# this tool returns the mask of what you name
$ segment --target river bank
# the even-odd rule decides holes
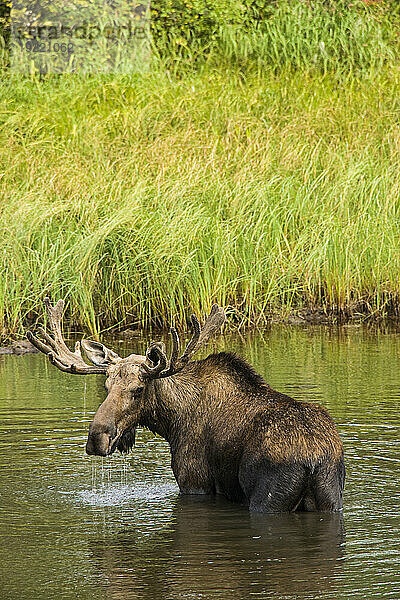
[[[352,78],[338,87],[334,77],[300,73],[275,75],[270,72],[248,74],[245,86],[239,72],[212,71],[170,80],[162,73],[151,73],[132,80],[61,79],[39,83],[17,80],[0,83],[2,113],[0,171],[2,175],[0,229],[2,240],[0,294],[0,332],[9,334],[22,333],[22,326],[42,314],[42,297],[65,297],[69,305],[68,320],[90,332],[152,321],[163,328],[173,321],[183,325],[189,310],[203,315],[215,301],[229,308],[248,324],[266,315],[318,307],[326,314],[362,313],[382,317],[399,314],[400,132],[399,71],[394,69],[357,81]]]
[[[233,55],[227,41],[217,57],[192,66],[159,59],[150,71],[128,75],[68,75],[28,78],[4,71],[0,80],[0,239],[0,337],[22,336],[24,330],[42,319],[43,297],[67,299],[66,322],[92,335],[140,326],[166,328],[172,323],[183,328],[189,313],[205,314],[215,301],[228,309],[232,323],[252,327],[275,319],[300,320],[341,321],[351,318],[396,318],[400,313],[400,127],[400,67],[378,19],[371,19],[347,40],[342,18],[327,23],[320,11],[320,33],[333,52],[329,63],[316,64],[310,49],[297,64],[295,54],[286,56],[285,63],[275,62],[266,45],[264,62],[243,55],[246,39]],[[294,53],[297,30],[285,31]],[[339,64],[333,50],[348,44]],[[307,14],[303,26],[312,34]]]
[[[323,309],[307,308],[285,313],[276,312],[262,316],[250,323],[246,320],[235,317],[231,314],[223,330],[240,336],[260,333],[284,326],[289,328],[311,329],[319,326],[325,329],[333,331],[350,328],[358,328],[385,333],[391,333],[400,331],[400,318],[396,316],[384,317],[378,314],[363,314],[357,311],[340,314],[336,313],[326,314]],[[138,324],[131,324],[131,326],[122,328],[116,327],[97,334],[103,342],[114,344],[119,343],[130,344],[158,338],[169,339],[169,328],[161,328],[151,324],[147,327],[142,327]],[[8,335],[3,333],[0,342],[4,343],[0,348],[0,355],[21,355],[39,352],[25,336]],[[71,348],[74,341],[87,336],[87,332],[81,332],[79,326],[66,322],[63,327],[66,339],[70,341]],[[37,325],[32,324],[25,326],[24,331],[31,329],[35,330]],[[182,333],[191,331],[190,325],[186,324],[182,329]],[[43,318],[38,318],[38,323],[43,322]]]

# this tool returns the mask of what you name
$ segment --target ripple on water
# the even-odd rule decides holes
[[[388,335],[362,329],[352,333],[334,329],[273,328],[262,336],[220,338],[221,350],[229,348],[248,359],[272,386],[301,400],[313,400],[326,406],[336,421],[345,446],[347,476],[343,516],[297,515],[285,516],[255,515],[230,504],[203,498],[178,498],[178,489],[171,470],[168,444],[146,432],[138,431],[137,446],[125,460],[117,456],[102,461],[84,455],[88,424],[104,395],[102,378],[75,379],[49,367],[43,356],[3,357],[0,361],[0,495],[0,578],[1,600],[24,600],[39,599],[85,600],[154,598],[207,600],[255,598],[265,600],[355,600],[400,598],[398,509],[400,502],[398,480],[399,446],[400,334]]]

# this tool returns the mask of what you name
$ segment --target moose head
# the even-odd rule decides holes
[[[141,424],[151,426],[156,381],[175,375],[187,366],[193,356],[225,322],[225,312],[215,303],[202,328],[196,315],[190,316],[194,334],[181,355],[179,339],[176,328],[171,328],[172,344],[171,357],[167,358],[165,345],[159,342],[153,343],[148,347],[145,356],[132,354],[123,359],[100,342],[83,339],[81,342],[76,342],[74,352],[68,348],[62,336],[61,321],[65,301],[59,300],[55,306],[51,305],[49,298],[45,298],[48,320],[53,336],[49,335],[44,329],[38,329],[45,343],[28,330],[27,337],[39,350],[47,355],[51,363],[63,372],[82,375],[93,374],[102,374],[106,376],[105,386],[109,394],[97,411],[89,429],[86,452],[91,455],[108,456],[117,449],[124,453],[134,446],[136,427]],[[91,366],[84,360],[81,349],[92,364]]]

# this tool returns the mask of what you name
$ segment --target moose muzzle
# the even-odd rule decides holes
[[[114,444],[113,443],[116,437],[117,432],[114,424],[102,425],[94,422],[90,425],[89,430],[88,439],[86,445],[86,450],[87,454],[91,455],[106,456],[112,453]]]

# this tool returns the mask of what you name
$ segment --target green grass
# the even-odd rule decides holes
[[[249,58],[244,66],[221,45],[217,54],[195,68],[166,67],[158,60],[150,72],[131,76],[83,77],[67,75],[40,80],[4,73],[0,83],[0,336],[22,334],[24,327],[42,313],[43,296],[67,298],[69,322],[95,334],[108,327],[133,323],[182,324],[189,310],[202,314],[217,300],[242,322],[263,323],[274,310],[284,314],[301,307],[322,307],[327,311],[385,316],[399,313],[400,269],[400,71],[394,60],[344,71],[286,62],[277,69],[271,57],[263,63]]]

